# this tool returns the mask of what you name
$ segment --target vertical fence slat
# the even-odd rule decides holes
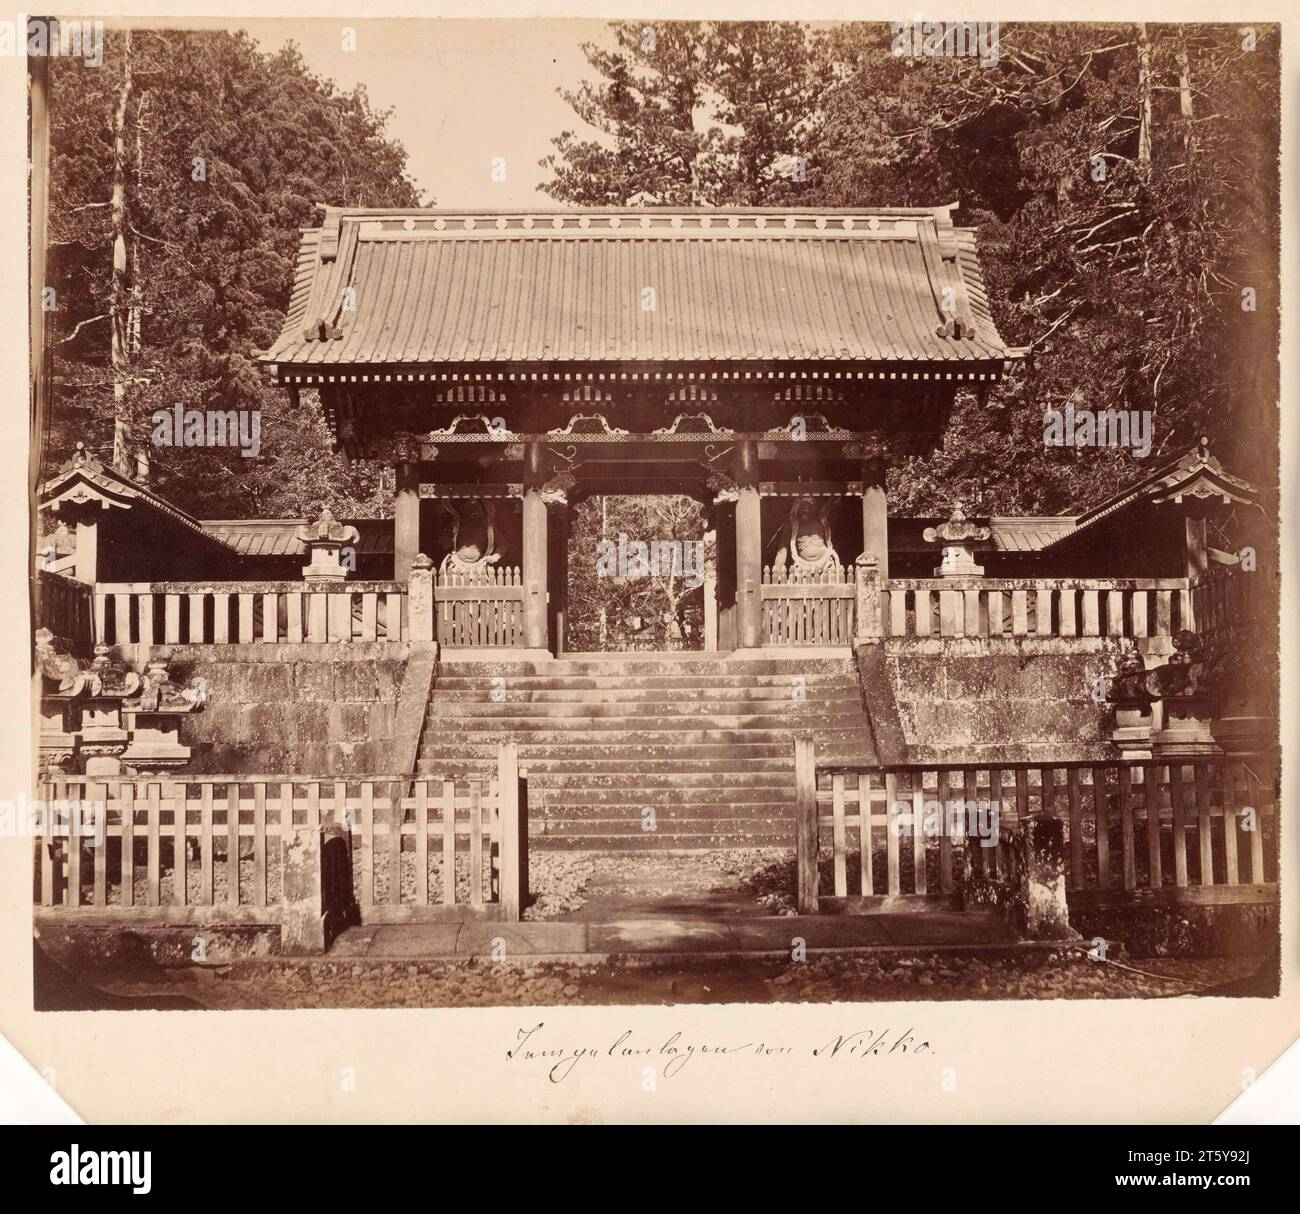
[[[832,775],[832,832],[834,892],[836,897],[844,897],[847,893],[846,860],[845,787],[843,774],[837,772]]]
[[[926,869],[926,847],[924,827],[924,791],[921,773],[913,772],[910,778],[912,782],[913,856],[913,875],[914,893],[923,895],[928,892],[928,877]]]
[[[900,855],[900,846],[898,830],[899,815],[898,811],[897,776],[890,772],[885,779],[886,824],[887,891],[892,897],[901,894]]]
[[[1161,842],[1161,793],[1159,768],[1151,764],[1147,764],[1142,767],[1147,836],[1149,885],[1154,889],[1159,889],[1163,882]]]
[[[170,644],[179,643],[181,638],[180,619],[180,594],[169,593],[164,595],[164,635],[165,643]]]
[[[401,886],[400,873],[402,828],[405,815],[402,799],[402,784],[395,781],[389,785],[389,798],[390,802],[388,819],[389,835],[388,841],[390,876],[388,902],[394,905],[401,904]]]
[[[1123,889],[1130,891],[1136,888],[1136,860],[1134,846],[1134,825],[1131,795],[1132,791],[1132,769],[1127,767],[1117,768],[1118,793],[1121,827]]]
[[[859,773],[858,778],[859,806],[859,855],[860,889],[863,896],[874,895],[873,850],[873,837],[870,796],[870,777],[868,773]],[[891,781],[896,780],[894,776],[886,775],[887,798]]]
[[[483,905],[482,874],[482,783],[478,778],[470,781],[469,804],[470,852],[469,858],[470,868],[470,904],[477,909]]]
[[[258,781],[254,786],[253,827],[253,887],[251,893],[252,905],[262,907],[267,905],[266,803],[266,784]]]
[[[1081,888],[1084,882],[1083,873],[1083,838],[1079,775],[1078,768],[1068,768],[1067,773],[1067,785],[1070,845],[1071,882]]]
[[[120,826],[121,849],[120,856],[120,872],[121,906],[126,907],[134,907],[134,822],[136,785],[132,782],[123,782],[118,790],[121,799]]]
[[[75,810],[69,805],[68,818],[67,853],[68,857],[67,872],[67,906],[74,908],[81,905],[82,840],[80,822],[80,803]],[[86,786],[82,786],[83,790],[78,797],[78,803],[85,795]]]
[[[414,783],[414,810],[416,857],[415,890],[415,900],[418,905],[425,906],[429,901],[428,868],[428,846],[429,842],[428,819],[428,780],[418,778]]]
[[[374,781],[366,780],[361,783],[360,828],[360,837],[358,849],[360,856],[361,898],[362,906],[367,908],[375,906],[374,883],[375,849],[374,844]]]
[[[186,906],[188,901],[187,838],[187,785],[174,783],[169,787],[173,818],[172,827],[173,849],[173,903],[178,906]]]
[[[205,593],[188,593],[188,641],[192,644],[201,644],[205,642],[204,629],[204,607]]]
[[[949,827],[948,805],[952,790],[950,773],[939,772],[937,785],[939,793],[940,811],[939,855],[941,892],[946,895],[953,892],[952,848]]]
[[[1200,869],[1200,885],[1209,886],[1214,885],[1213,864],[1213,842],[1210,806],[1209,769],[1207,764],[1199,763],[1194,766],[1195,793],[1197,810]]]
[[[1175,761],[1169,768],[1169,776],[1172,806],[1173,826],[1173,848],[1175,885],[1180,888],[1188,886],[1186,847],[1186,809],[1182,778],[1182,767]]]
[[[1264,791],[1262,782],[1256,780],[1249,767],[1243,764],[1243,770],[1246,776],[1245,787],[1248,804],[1255,809],[1253,829],[1247,832],[1250,837],[1251,883],[1258,884],[1265,882],[1263,835],[1265,819],[1263,797],[1255,795]]]
[[[990,816],[990,824],[994,832],[994,844],[986,849],[986,870],[991,877],[998,878],[1000,874],[1000,841],[1003,835],[1001,824],[1002,816],[1001,803],[1002,773],[1000,768],[991,768],[989,772]]]
[[[213,643],[218,644],[225,644],[229,642],[229,610],[230,594],[218,592],[213,594],[213,610],[214,614]],[[237,640],[246,639],[241,635]]]
[[[152,593],[146,591],[137,596],[137,605],[139,636],[139,642],[146,645],[151,645],[155,643],[154,619],[154,599]]]
[[[1222,770],[1221,792],[1225,863],[1225,883],[1231,885],[1238,884],[1240,879],[1238,852],[1238,818],[1236,802],[1236,781],[1232,778],[1235,767],[1227,763]]]
[[[205,781],[201,787],[200,818],[200,903],[205,906],[213,905],[214,873],[213,785]]]
[[[1106,785],[1106,767],[1097,765],[1092,768],[1094,805],[1099,887],[1104,889],[1110,887],[1109,836],[1109,818]]]
[[[1041,637],[1052,635],[1052,590],[1041,587],[1036,591],[1036,634]],[[1074,590],[1063,590],[1059,592],[1060,636],[1073,635],[1074,629]]]
[[[1131,609],[1132,633],[1134,637],[1146,637],[1148,633],[1148,592],[1144,590],[1135,590],[1131,597]]]
[[[110,788],[107,782],[87,787],[88,800],[91,814],[97,815],[102,812],[102,833],[97,844],[92,833],[93,885],[92,889],[93,905],[97,907],[107,906],[107,818]],[[98,808],[102,804],[102,811]],[[86,812],[83,806],[82,813]]]
[[[227,872],[227,903],[232,906],[239,906],[239,808],[240,804],[239,787],[238,783],[227,783],[225,787]]]
[[[274,644],[278,639],[278,622],[279,594],[272,592],[262,593],[262,642]]]
[[[146,814],[147,844],[147,862],[146,902],[149,907],[158,907],[161,903],[161,845],[160,841],[161,819],[161,784],[150,783],[147,787]]]
[[[455,785],[453,780],[444,780],[442,798],[442,833],[443,883],[442,900],[444,905],[454,905],[456,900],[455,869],[455,824],[456,820],[455,797]]]

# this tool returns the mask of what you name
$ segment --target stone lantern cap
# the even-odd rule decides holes
[[[317,519],[297,529],[294,536],[305,546],[309,556],[309,564],[303,568],[303,579],[309,582],[327,581],[336,582],[346,580],[348,569],[340,561],[340,551],[344,546],[358,544],[359,533],[356,527],[342,523],[335,519],[328,507],[323,506]]]
[[[974,562],[974,548],[977,543],[985,543],[991,538],[990,527],[973,524],[964,512],[962,504],[959,500],[954,505],[952,513],[947,521],[936,527],[926,527],[922,536],[928,543],[942,544],[942,557],[940,566],[935,569],[935,575],[942,577],[958,577],[979,576],[984,573],[984,568]]]

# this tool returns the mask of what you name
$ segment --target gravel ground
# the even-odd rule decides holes
[[[781,1002],[1177,997],[1244,978],[1259,964],[1250,958],[1146,961],[1142,973],[1093,961],[1078,952],[1009,956],[953,954],[908,957],[868,955],[814,956],[802,963],[781,960],[704,958],[647,965],[613,965],[605,961],[494,964],[480,960],[369,964],[330,961],[247,963],[224,969],[170,971],[137,980],[104,982],[101,989],[136,999],[183,995],[208,1008],[397,1007],[524,1006]]]

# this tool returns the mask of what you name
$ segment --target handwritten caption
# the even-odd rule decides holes
[[[636,1060],[657,1065],[663,1078],[672,1079],[696,1058],[728,1059],[743,1058],[797,1058],[867,1060],[885,1057],[913,1057],[932,1053],[931,1043],[916,1036],[915,1029],[865,1029],[837,1034],[817,1046],[784,1045],[763,1041],[692,1041],[678,1031],[665,1036],[649,1034],[637,1035],[629,1028],[607,1045],[589,1046],[551,1042],[545,1032],[545,1021],[528,1028],[517,1029],[514,1045],[505,1054],[511,1062],[540,1064],[551,1083],[561,1083],[572,1075],[579,1065],[589,1065],[606,1060]]]

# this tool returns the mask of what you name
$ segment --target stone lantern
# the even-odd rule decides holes
[[[1152,697],[1163,701],[1164,715],[1163,727],[1152,735],[1152,753],[1155,758],[1221,753],[1210,728],[1215,714],[1214,696],[1202,678],[1203,657],[1200,639],[1190,630],[1180,630],[1173,639],[1175,655],[1165,664],[1146,673],[1146,686]]]
[[[928,543],[942,544],[942,556],[940,565],[934,570],[935,576],[948,578],[977,577],[984,575],[984,568],[975,562],[974,544],[987,542],[991,536],[991,528],[972,524],[966,515],[960,502],[955,502],[951,517],[938,527],[929,527],[924,530],[923,537]]]
[[[295,536],[305,547],[310,561],[302,570],[304,582],[313,583],[339,583],[346,580],[349,570],[340,560],[341,550],[346,546],[354,546],[360,540],[356,527],[338,522],[327,507],[323,507],[315,521],[297,529]]]
[[[123,752],[127,749],[129,735],[123,715],[123,702],[140,688],[140,676],[111,655],[110,646],[100,642],[94,649],[95,656],[87,672],[87,693],[82,702],[79,750],[86,757],[85,770],[86,775],[117,775],[121,773]]]
[[[172,682],[165,660],[153,657],[148,662],[138,699],[122,705],[122,715],[129,728],[130,744],[121,755],[122,762],[138,775],[184,767],[190,761],[191,749],[180,742],[180,727],[184,716],[201,708],[206,698],[205,684],[197,678],[189,689]]]
[[[1105,698],[1113,707],[1116,721],[1110,737],[1125,759],[1141,759],[1151,757],[1151,738],[1153,697],[1147,687],[1147,674],[1142,654],[1129,650],[1121,659],[1119,673],[1112,679]]]

